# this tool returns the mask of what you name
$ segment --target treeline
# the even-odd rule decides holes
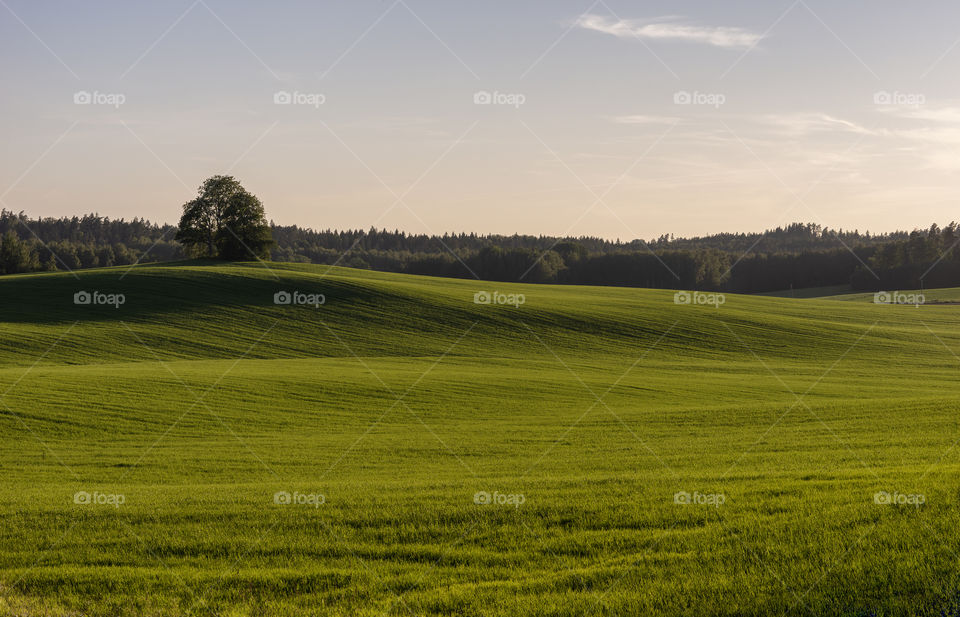
[[[548,236],[453,234],[430,236],[383,230],[317,231],[291,226],[273,226],[275,260],[319,263],[425,275],[504,281],[710,290],[748,293],[851,284],[863,290],[921,287],[916,269],[900,269],[907,258],[897,247],[926,238],[948,237],[935,246],[949,246],[958,226],[953,223],[942,231],[935,225],[927,232],[916,231],[873,234],[824,228],[815,224],[796,223],[760,233],[722,234],[691,239],[663,236],[651,241],[612,241],[594,237],[558,238]],[[960,272],[937,280],[938,285],[960,285]],[[894,258],[874,263],[879,249],[893,250]],[[946,269],[946,257],[934,270]]]
[[[591,255],[627,251],[713,249],[741,254],[751,250],[761,253],[790,253],[814,250],[828,250],[848,245],[875,245],[908,238],[909,233],[903,232],[875,235],[851,231],[825,229],[815,224],[795,223],[784,227],[759,233],[722,233],[706,237],[680,238],[664,235],[652,241],[634,240],[629,242],[613,241],[595,237],[559,238],[548,236],[512,235],[447,234],[440,236],[409,234],[399,231],[378,230],[316,231],[295,226],[272,226],[273,236],[279,246],[304,254],[319,248],[342,252],[353,246],[362,251],[394,251],[425,254],[445,251],[444,246],[458,253],[475,252],[492,245],[504,249],[527,249],[545,251],[565,241],[574,242]]]
[[[36,271],[48,271],[134,264],[141,255],[148,254],[147,261],[168,261],[184,257],[180,245],[172,240],[176,228],[169,225],[160,226],[135,217],[132,221],[115,220],[90,214],[82,217],[29,219],[23,214],[0,209],[0,274]]]
[[[877,247],[870,253],[869,268],[860,268],[854,274],[850,282],[855,288],[868,290],[876,288],[888,290],[925,287],[930,288],[960,286],[960,253],[957,246],[960,242],[960,226],[953,222],[941,229],[935,223],[926,231],[914,231],[902,237]]]
[[[322,231],[270,224],[276,245],[271,254],[272,260],[337,265],[413,274],[504,281],[707,290],[752,293],[786,289],[850,284],[857,290],[904,289],[921,287],[960,286],[960,254],[955,250],[960,234],[957,223],[921,231],[875,234],[829,229],[812,224],[797,223],[761,233],[724,234],[695,238],[665,236],[649,241],[612,241],[594,237],[558,238],[548,236],[453,234],[434,236],[383,230]],[[0,211],[0,273],[71,269],[186,259],[187,253],[173,239],[177,228],[137,219],[126,221],[91,215],[81,217],[29,219],[23,213]]]

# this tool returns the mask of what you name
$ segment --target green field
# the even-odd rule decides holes
[[[960,605],[960,306],[879,306],[869,302],[727,295],[721,306],[675,304],[673,291],[524,285],[427,278],[294,264],[175,265],[0,277],[0,471],[0,615],[953,615]],[[325,294],[322,307],[273,304],[277,291]],[[76,291],[124,294],[119,307],[73,304]],[[481,290],[524,295],[523,305],[476,304],[473,294]],[[877,492],[888,492],[895,504],[876,504]]]

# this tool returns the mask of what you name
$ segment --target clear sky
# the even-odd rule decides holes
[[[458,232],[590,235],[625,239],[760,230],[795,221],[872,231],[910,229],[960,218],[956,197],[960,181],[960,4],[955,2],[829,1],[642,2],[573,0],[483,2],[407,0],[304,1],[170,0],[165,2],[0,0],[0,206],[37,217],[87,213],[174,223],[204,177],[229,172],[260,197],[274,222],[322,228],[398,228],[413,232]]]

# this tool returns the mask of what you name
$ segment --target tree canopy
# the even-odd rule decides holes
[[[267,259],[273,243],[270,225],[266,221],[264,207],[258,198],[250,193],[232,176],[215,175],[209,178],[199,187],[198,196],[184,205],[176,237],[193,255],[232,260]]]

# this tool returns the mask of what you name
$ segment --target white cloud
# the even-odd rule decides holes
[[[597,31],[623,38],[633,37],[658,40],[673,40],[707,44],[723,48],[750,48],[757,44],[764,36],[738,27],[710,27],[690,25],[675,22],[676,17],[668,17],[667,21],[649,22],[645,23],[638,20],[622,19],[618,20],[609,17],[591,14],[582,16],[575,24],[585,29]]]

